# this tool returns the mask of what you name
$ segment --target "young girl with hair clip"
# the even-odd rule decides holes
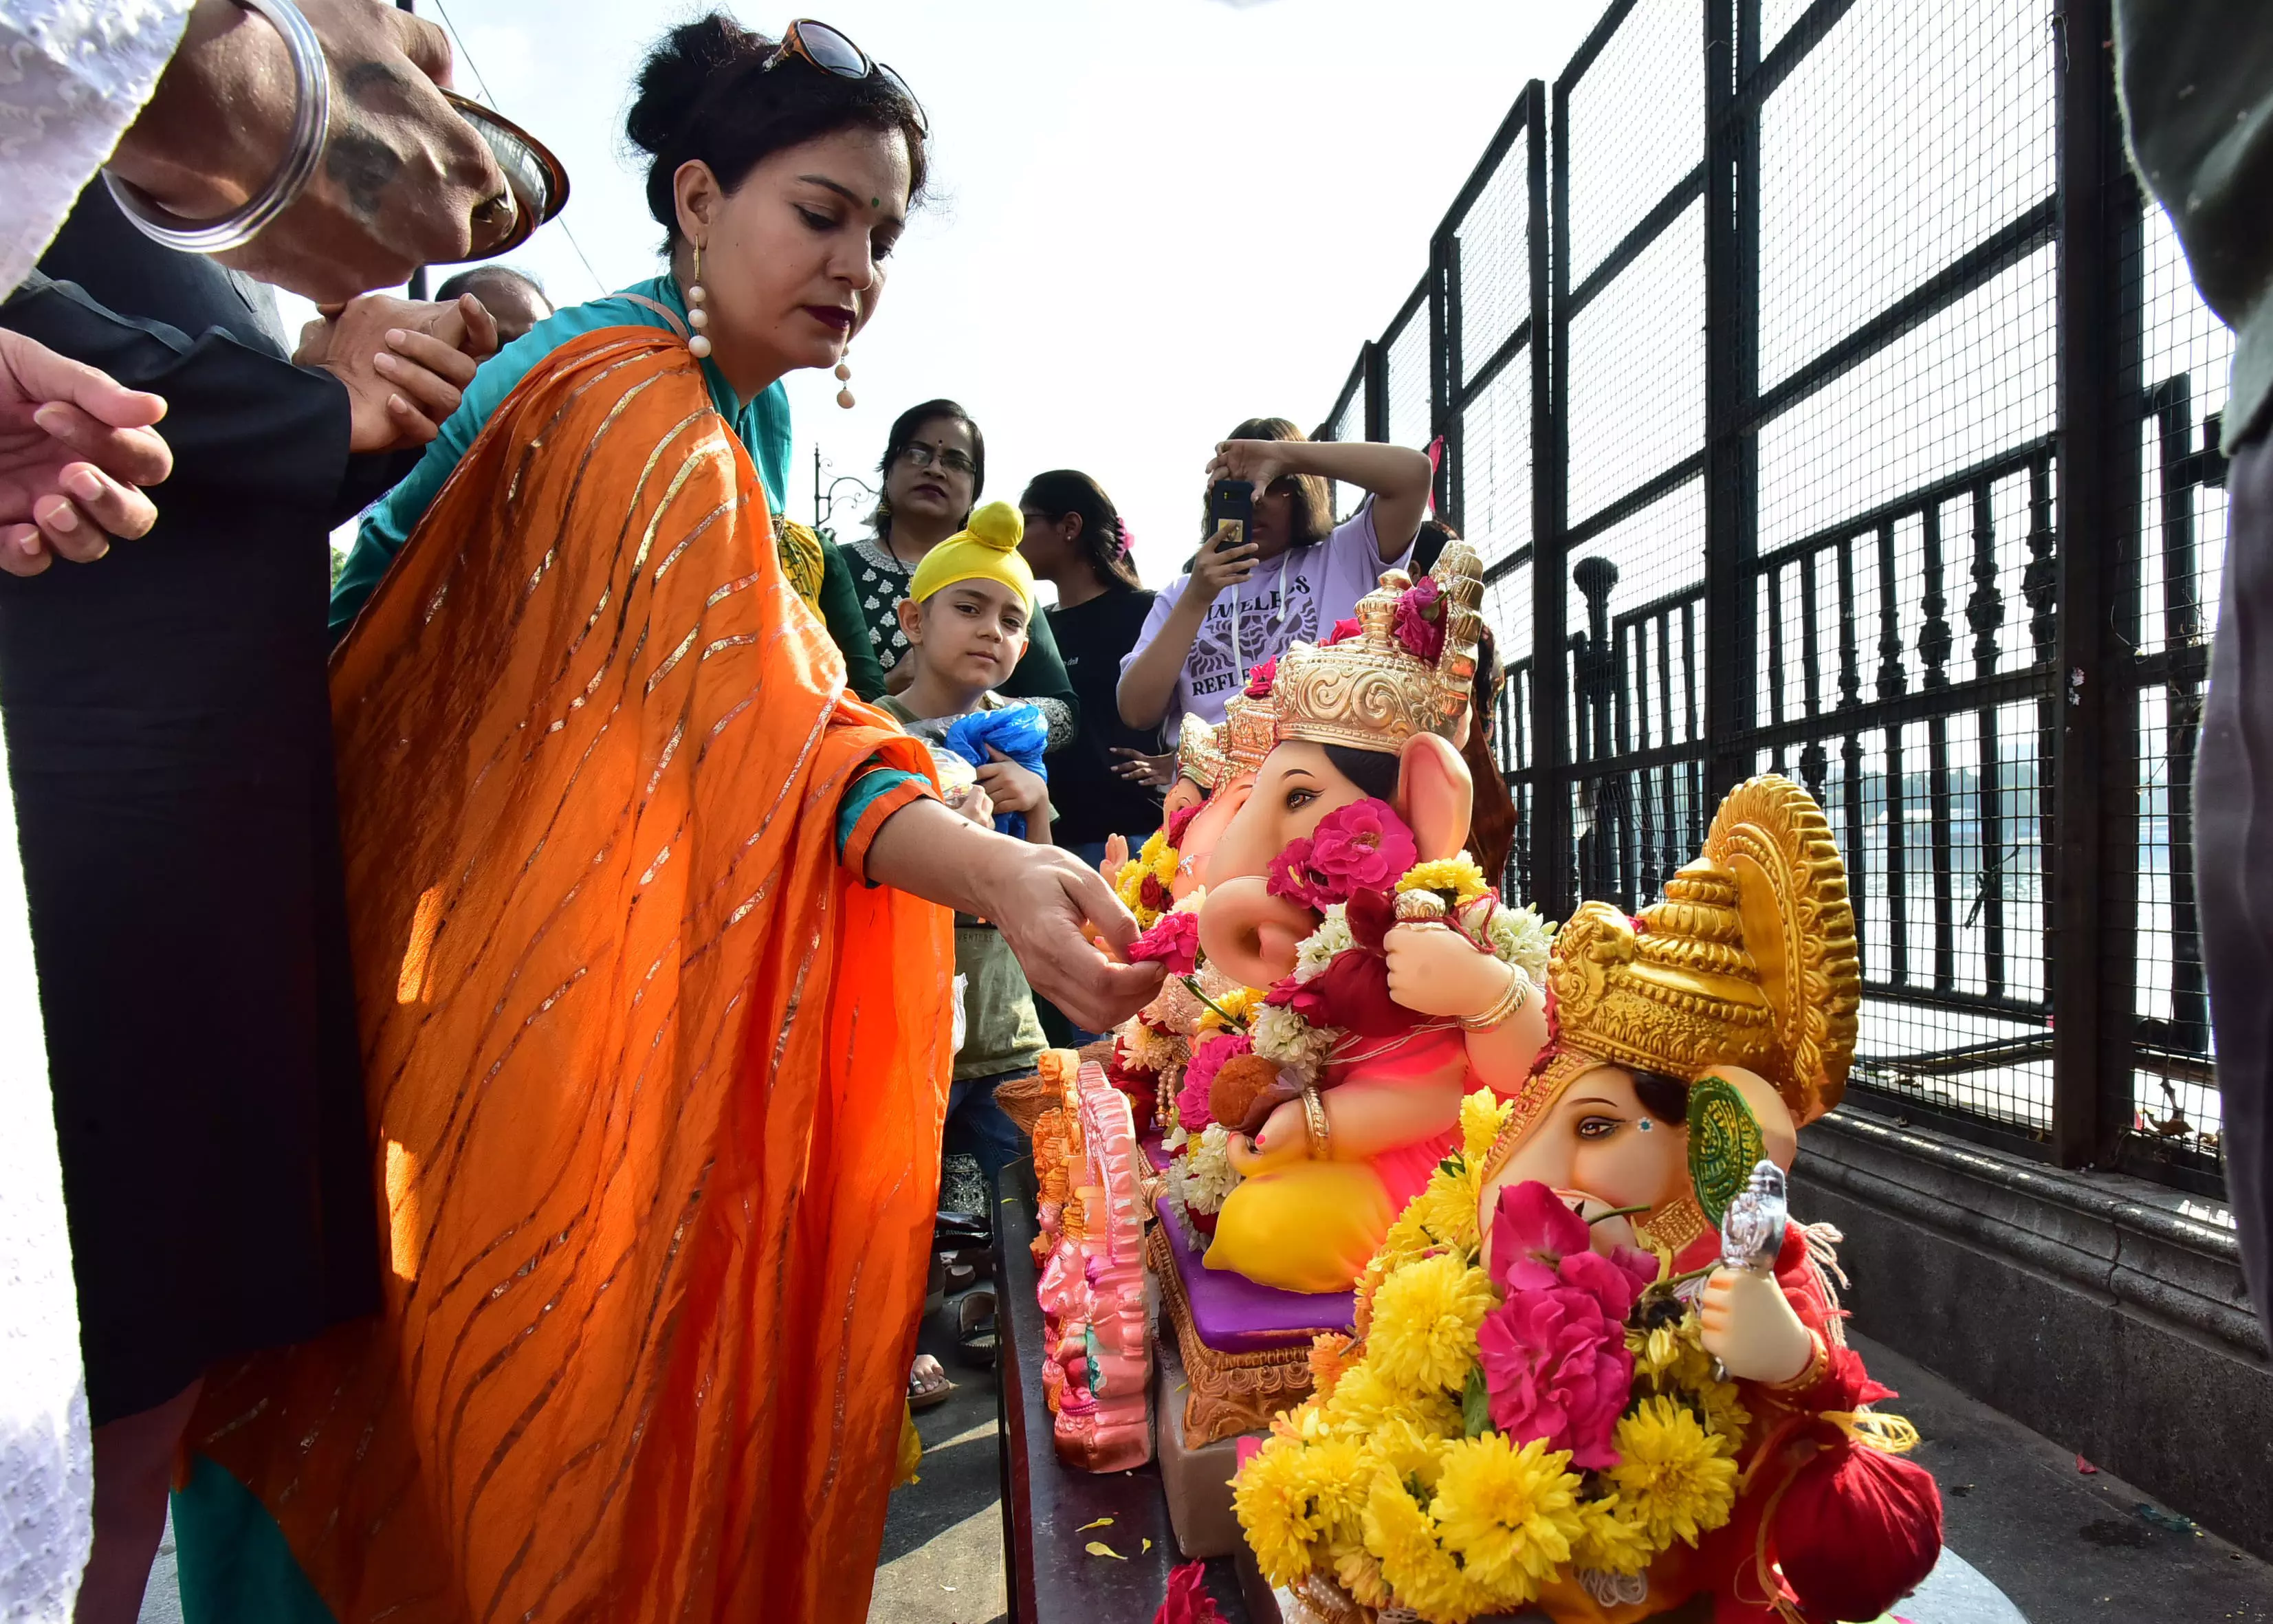
[[[1037,576],[1056,587],[1058,603],[1045,613],[1081,708],[1082,724],[1074,741],[1050,758],[1058,841],[1096,868],[1113,834],[1140,839],[1160,823],[1160,800],[1145,776],[1157,744],[1157,730],[1132,728],[1120,719],[1115,695],[1122,658],[1135,644],[1157,596],[1143,587],[1132,560],[1129,533],[1112,500],[1091,477],[1075,470],[1056,470],[1037,475],[1029,482],[1020,501],[1025,529],[1021,549]]]

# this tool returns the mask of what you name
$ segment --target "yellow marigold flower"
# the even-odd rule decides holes
[[[1263,1004],[1264,994],[1254,989],[1242,988],[1215,997],[1212,1007],[1204,1007],[1198,1021],[1198,1029],[1203,1034],[1222,1032],[1234,1024],[1242,1030]]]
[[[1534,1440],[1518,1449],[1503,1433],[1490,1432],[1450,1444],[1431,1506],[1442,1545],[1459,1556],[1467,1575],[1489,1589],[1503,1606],[1532,1600],[1571,1557],[1572,1541],[1581,1530],[1576,1500],[1581,1479],[1568,1470],[1569,1453],[1548,1451],[1544,1440]]]
[[[1742,1401],[1739,1388],[1733,1381],[1708,1380],[1693,1389],[1705,1412],[1705,1425],[1722,1453],[1733,1458],[1740,1451],[1753,1417]]]
[[[1332,1436],[1362,1440],[1401,1419],[1426,1433],[1440,1436],[1460,1430],[1458,1402],[1441,1388],[1418,1394],[1386,1380],[1369,1358],[1345,1368],[1321,1411],[1324,1424]]]
[[[1362,1538],[1362,1515],[1375,1469],[1357,1442],[1339,1439],[1319,1439],[1301,1447],[1293,1476],[1307,1494],[1306,1519],[1313,1530],[1315,1545],[1354,1544]]]
[[[1361,1547],[1336,1555],[1333,1572],[1340,1588],[1362,1606],[1382,1609],[1393,1605],[1394,1598],[1384,1583],[1379,1561]]]
[[[1438,1169],[1408,1209],[1414,1212],[1426,1233],[1437,1244],[1472,1254],[1480,1251],[1479,1207],[1481,1163],[1464,1160],[1458,1174]]]
[[[1435,1389],[1461,1390],[1477,1358],[1477,1327],[1497,1302],[1497,1293],[1485,1273],[1455,1254],[1443,1253],[1405,1265],[1385,1277],[1374,1295],[1367,1363],[1389,1382],[1415,1392]]]
[[[1414,891],[1455,891],[1458,903],[1464,905],[1491,894],[1491,888],[1479,866],[1465,853],[1455,858],[1426,861],[1417,865],[1399,880],[1396,889],[1400,893]]]
[[[1234,1508],[1263,1572],[1274,1586],[1291,1586],[1312,1570],[1312,1549],[1319,1531],[1311,1514],[1310,1486],[1302,1460],[1307,1447],[1291,1438],[1273,1437],[1242,1468],[1234,1482]]]
[[[1628,1516],[1619,1497],[1614,1493],[1600,1499],[1579,1502],[1579,1532],[1572,1543],[1572,1563],[1578,1568],[1622,1574],[1638,1574],[1645,1570],[1661,1549],[1651,1542],[1647,1531]]]
[[[1613,1440],[1620,1459],[1609,1476],[1624,1507],[1661,1549],[1677,1538],[1693,1545],[1701,1534],[1726,1523],[1734,1500],[1737,1467],[1689,1410],[1669,1398],[1650,1396],[1617,1424]]]
[[[1139,850],[1138,865],[1146,868],[1153,867],[1163,853],[1172,849],[1168,846],[1166,827],[1155,830],[1146,839]]]
[[[1502,1099],[1487,1087],[1468,1094],[1462,1101],[1459,1118],[1463,1146],[1463,1158],[1470,1166],[1482,1169],[1512,1110],[1513,1101]]]
[[[1457,1561],[1437,1544],[1432,1518],[1402,1485],[1383,1472],[1373,1478],[1363,1519],[1365,1549],[1377,1560],[1382,1577],[1399,1603],[1437,1624],[1460,1624],[1496,1607],[1494,1598],[1467,1577]]]
[[[1452,1440],[1459,1436],[1458,1414],[1452,1413],[1451,1432],[1408,1417],[1391,1417],[1359,1440],[1367,1461],[1376,1470],[1386,1470],[1400,1484],[1419,1483],[1424,1489],[1434,1491]]]

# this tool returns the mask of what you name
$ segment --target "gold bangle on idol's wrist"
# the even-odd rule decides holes
[[[1511,981],[1506,989],[1489,1009],[1477,1015],[1461,1018],[1460,1024],[1465,1030],[1474,1033],[1489,1032],[1505,1023],[1525,1006],[1530,995],[1531,986],[1529,978],[1519,967],[1511,966]]]
[[[1330,1128],[1320,1096],[1315,1088],[1305,1088],[1301,1094],[1310,1157],[1317,1161],[1329,1160],[1331,1148]]]

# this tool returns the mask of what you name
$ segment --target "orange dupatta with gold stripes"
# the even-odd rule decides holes
[[[375,1184],[383,1186],[393,1259],[384,1315],[210,1376],[191,1444],[259,1499],[337,1624],[861,1619],[877,1556],[925,1278],[949,1061],[951,932],[947,911],[853,878],[876,824],[919,791],[908,785],[871,807],[839,865],[835,828],[840,797],[872,756],[927,776],[926,751],[845,692],[840,657],[779,570],[761,485],[680,341],[640,328],[586,334],[532,372],[491,418],[334,659],[332,692]]]

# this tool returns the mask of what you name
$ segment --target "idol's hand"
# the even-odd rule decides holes
[[[110,537],[134,538],[146,534],[155,522],[155,508],[139,486],[161,482],[172,470],[171,451],[151,426],[164,416],[165,402],[156,395],[124,388],[103,372],[67,358],[20,335],[0,329],[0,568],[20,576],[39,574],[58,555],[74,562],[100,558],[108,549]]]
[[[1733,1378],[1774,1384],[1788,1381],[1804,1371],[1814,1356],[1814,1334],[1803,1323],[1773,1275],[1723,1268],[1718,1268],[1707,1282],[1700,1306],[1703,1347],[1720,1359]]]
[[[372,293],[356,298],[304,327],[295,363],[331,372],[347,387],[350,404],[350,450],[360,454],[425,445],[436,438],[440,424],[455,412],[480,361],[495,353],[499,337],[494,320],[477,298],[469,294],[450,304],[416,303]]]
[[[1299,1097],[1275,1107],[1253,1139],[1236,1133],[1231,1134],[1227,1149],[1227,1159],[1242,1177],[1309,1159],[1310,1150],[1302,1101]]]
[[[904,807],[886,820],[869,847],[866,878],[994,922],[1021,963],[1031,988],[1086,1031],[1108,1031],[1145,1005],[1159,990],[1166,974],[1159,964],[1131,965],[1118,960],[1138,935],[1135,922],[1099,875],[1069,853],[980,830],[933,798],[926,797]],[[1089,925],[1113,959],[1107,959],[1084,934]]]
[[[1476,1017],[1491,1010],[1507,995],[1512,976],[1522,974],[1439,922],[1396,924],[1387,934],[1384,944],[1389,993],[1394,1002],[1420,1014],[1459,1019]]]

